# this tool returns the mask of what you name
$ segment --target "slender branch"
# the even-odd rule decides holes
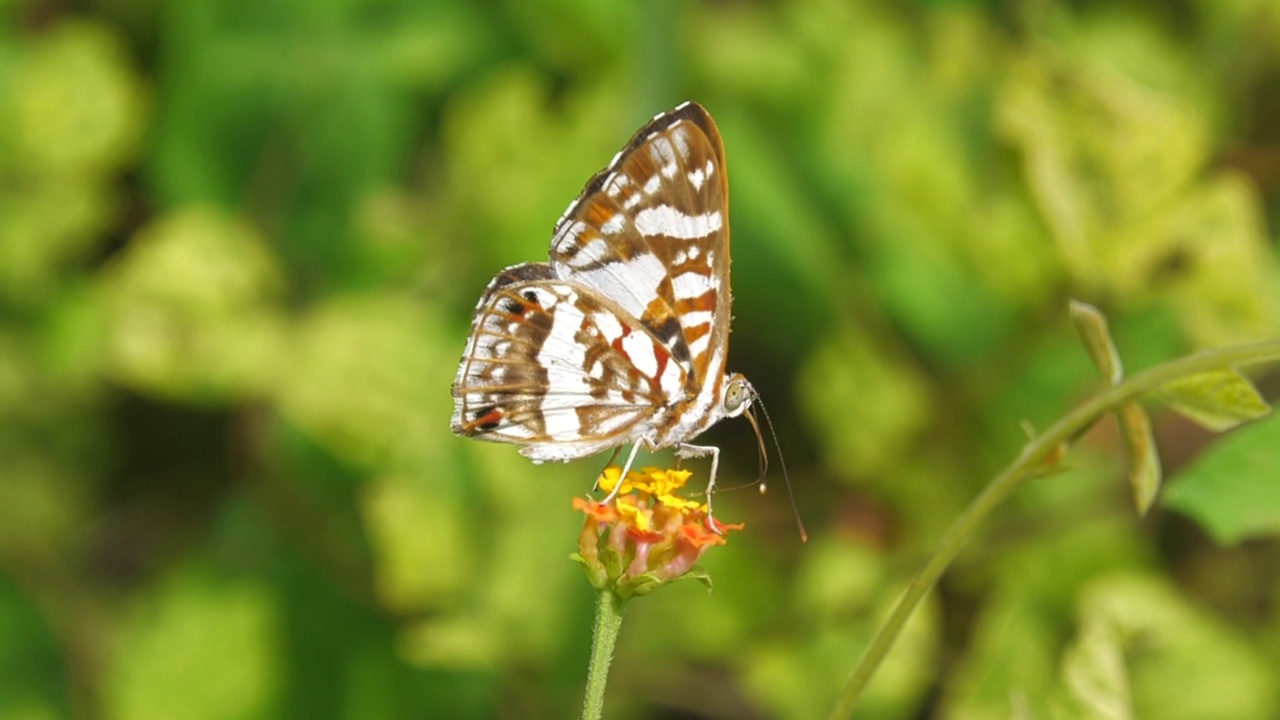
[[[611,590],[601,590],[598,594],[591,655],[582,717],[586,720],[599,720],[603,714],[604,696],[608,673],[622,621],[625,600]]]
[[[829,717],[834,720],[849,717],[858,699],[917,606],[987,517],[1027,479],[1034,476],[1034,470],[1059,447],[1070,442],[1105,414],[1114,410],[1124,403],[1180,378],[1225,367],[1259,364],[1280,361],[1280,340],[1205,351],[1142,371],[1119,383],[1105,388],[1074,409],[1025,446],[1017,458],[994,478],[957,519],[942,538],[932,555],[907,587],[890,615],[880,627],[841,691]]]

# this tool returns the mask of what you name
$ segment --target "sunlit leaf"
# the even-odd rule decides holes
[[[115,169],[130,156],[141,137],[146,105],[141,84],[130,65],[122,39],[110,28],[91,22],[69,22],[61,24],[34,44],[14,79],[14,101],[11,111],[16,116],[17,134],[7,140],[19,144],[21,158],[34,170],[72,176],[83,175],[95,176]]]
[[[579,610],[589,607],[593,592],[578,565],[565,557],[582,526],[582,515],[571,509],[570,499],[576,490],[586,491],[597,468],[581,463],[564,466],[533,465],[509,448],[448,437],[443,440],[467,450],[470,477],[461,477],[447,465],[429,466],[441,476],[427,476],[420,482],[454,484],[458,487],[409,490],[419,496],[413,503],[429,502],[432,495],[459,500],[452,507],[457,525],[443,529],[449,536],[435,533],[430,527],[419,525],[419,532],[443,546],[428,553],[453,554],[440,578],[431,578],[433,567],[412,568],[413,547],[425,540],[411,536],[413,520],[426,521],[448,509],[397,511],[396,527],[376,535],[380,583],[400,582],[400,589],[416,591],[408,597],[421,605],[424,598],[432,601],[434,612],[398,632],[398,644],[410,662],[424,666],[485,668],[497,663],[543,663],[563,646],[565,636],[581,628]],[[582,472],[582,484],[574,488],[552,481],[572,475],[575,470]],[[465,507],[460,500],[472,492],[487,498],[481,507]],[[391,507],[365,509],[369,521],[379,521],[381,513],[391,514]],[[448,416],[428,416],[425,422],[442,426]],[[393,503],[395,492],[377,502]],[[451,536],[463,543],[445,545]],[[582,608],[568,598],[582,599]]]
[[[865,610],[866,604],[874,601],[876,590],[887,582],[883,558],[868,552],[858,543],[833,537],[817,540],[807,547],[803,562],[797,569],[795,578],[797,601],[806,612],[819,616],[838,616],[854,609]]]
[[[866,646],[876,625],[886,616],[897,599],[897,591],[886,588],[867,602],[869,612],[821,614],[794,628],[793,632],[777,636],[755,645],[742,657],[745,692],[771,710],[770,717],[797,718],[825,717],[830,711],[831,694],[847,680],[851,663]],[[855,716],[888,717],[922,706],[934,676],[930,667],[938,660],[941,605],[934,596],[925,600],[904,628],[893,651],[889,654],[860,702]]]
[[[189,209],[162,218],[140,231],[130,246],[104,274],[100,290],[106,310],[108,372],[118,380],[147,393],[202,402],[218,402],[263,394],[274,380],[282,355],[283,313],[273,305],[281,290],[281,270],[259,236],[246,225],[211,209]]]
[[[863,331],[848,328],[835,331],[814,354],[800,377],[800,393],[822,448],[832,460],[832,465],[854,475],[877,472],[895,462],[908,447],[912,437],[926,421],[927,395],[920,379],[888,348]]]
[[[276,608],[266,589],[248,582],[230,582],[193,570],[169,576],[152,594],[141,597],[132,607],[120,631],[103,687],[108,718],[239,718],[268,717],[282,677],[277,641],[279,629]]]
[[[104,244],[104,229],[121,213],[118,174],[135,158],[148,111],[143,80],[130,65],[125,41],[115,28],[95,22],[63,21],[24,42],[7,44],[0,56],[0,299],[25,303],[45,301],[69,279],[67,271]]]
[[[1122,306],[1142,306],[1158,300],[1174,311],[1194,344],[1203,347],[1260,340],[1273,336],[1280,321],[1280,285],[1257,191],[1250,179],[1232,172],[1220,172],[1187,192],[1178,202],[1132,229],[1113,243],[1114,275],[1112,285]]]
[[[369,481],[362,489],[361,507],[374,556],[375,587],[380,599],[388,607],[404,613],[420,612],[449,604],[474,576],[474,553],[466,549],[465,515],[455,484],[430,481],[428,477],[403,474],[386,476]]]
[[[1063,680],[1071,696],[1084,710],[1084,716],[1101,720],[1128,720],[1134,716],[1127,672],[1124,662],[1124,642],[1119,633],[1106,622],[1094,620],[1087,622],[1080,636],[1064,651],[1062,665]]]
[[[1280,440],[1280,416],[1273,414],[1223,436],[1180,473],[1164,494],[1164,504],[1196,519],[1221,543],[1231,544],[1250,537],[1280,533]]]
[[[445,430],[451,408],[447,388],[456,359],[444,327],[429,308],[402,294],[388,292],[337,298],[315,305],[295,328],[288,347],[290,372],[275,386],[273,394],[285,418],[305,430],[338,457],[362,467],[410,467],[417,471],[441,461],[443,444],[453,439]]]
[[[1073,521],[1050,532],[1025,534],[1016,543],[996,542],[996,550],[965,574],[971,587],[983,587],[988,596],[972,626],[971,639],[954,672],[950,673],[942,700],[945,717],[976,720],[1009,716],[1016,711],[1033,718],[1057,717],[1068,700],[1060,678],[1064,624],[1071,617],[1076,596],[1096,576],[1146,564],[1149,553],[1131,521],[1101,507],[1113,508],[1113,471],[1107,462],[1090,471],[1085,458],[1077,470],[1026,485],[1023,491],[1034,508],[1020,522],[1046,522],[1044,518],[1072,507]]]
[[[1096,307],[1073,299],[1070,303],[1070,312],[1077,331],[1085,345],[1087,352],[1102,376],[1111,384],[1120,383],[1124,373],[1122,361],[1111,337],[1106,318]]]
[[[1227,368],[1199,374],[1170,383],[1153,392],[1154,397],[1190,419],[1215,432],[1223,432],[1245,422],[1259,418],[1270,412],[1270,407],[1250,381],[1234,369]]]
[[[854,230],[850,241],[857,245],[871,294],[909,339],[941,363],[966,365],[987,354],[1015,322],[1009,303],[1024,302],[1046,287],[1045,276],[1052,272],[1045,246],[1024,242],[1034,220],[1027,206],[992,188],[970,152],[974,138],[948,119],[966,114],[965,98],[932,89],[956,66],[933,68],[902,47],[910,42],[908,30],[895,15],[860,6],[841,9],[853,16],[854,37],[815,25],[809,29],[817,43],[827,42],[837,71],[832,82],[821,86],[821,96],[830,98],[831,113],[819,115],[813,162],[819,163],[836,208]],[[797,244],[814,245],[815,233],[800,230]],[[836,272],[832,285],[839,289],[845,280]],[[918,92],[902,93],[900,87],[918,87]],[[822,265],[824,275],[840,266]]]
[[[1275,328],[1278,288],[1265,229],[1254,184],[1232,172],[1208,172],[1209,126],[1194,104],[1179,96],[1173,87],[1143,82],[1091,57],[1072,57],[1070,53],[1031,53],[1012,62],[997,102],[998,125],[1022,152],[1029,185],[1077,284],[1111,291],[1121,308],[1146,307],[1155,299],[1176,310],[1185,329],[1198,346],[1258,339]],[[1169,44],[1117,41],[1119,37],[1139,38],[1145,30],[1131,20],[1106,27],[1111,36],[1096,47],[1145,47],[1146,67],[1161,66],[1160,76],[1169,80],[1168,68],[1180,65],[1176,59],[1150,60],[1173,50]]]
[[[605,91],[582,95],[560,116],[550,112],[548,80],[523,68],[512,67],[471,88],[449,104],[442,126],[447,163],[448,200],[477,242],[454,246],[498,267],[520,260],[544,258],[551,227],[591,175],[606,165],[633,124]],[[504,187],[502,203],[495,207],[489,188]]]
[[[1153,503],[1159,491],[1162,478],[1162,471],[1149,416],[1144,408],[1136,402],[1130,402],[1121,406],[1117,415],[1128,452],[1129,481],[1136,509],[1140,515],[1145,515]]]
[[[485,668],[496,663],[501,654],[503,638],[487,620],[489,616],[481,611],[456,615],[434,616],[407,625],[401,631],[398,645],[400,651],[409,662],[438,669]]]
[[[1019,704],[1029,704],[1031,717],[1046,717],[1053,705],[1053,665],[1055,653],[1052,621],[1025,598],[1002,593],[986,602],[974,626],[975,637],[956,670],[949,675],[943,702],[946,717],[967,720],[1008,716]]]
[[[1208,717],[1254,718],[1274,717],[1278,707],[1273,690],[1274,669],[1268,658],[1249,644],[1247,636],[1203,608],[1195,606],[1164,578],[1124,573],[1096,578],[1081,596],[1078,612],[1083,629],[1075,644],[1078,648],[1098,642],[1110,647],[1095,648],[1091,677],[1081,677],[1088,668],[1067,666],[1065,679],[1080,700],[1092,700],[1084,707],[1108,710],[1097,717],[1124,717],[1122,703],[1121,672],[1115,667],[1117,651],[1121,651],[1132,700],[1132,717],[1186,720]],[[1091,680],[1088,694],[1081,693],[1081,680]]]
[[[379,60],[375,65],[381,72],[413,86],[436,90],[454,80],[457,74],[494,50],[495,35],[492,27],[485,24],[482,7],[458,3],[441,3],[425,4],[403,3],[396,8],[403,14],[399,21],[386,24],[386,35],[370,36],[368,51],[375,54]]]
[[[1131,269],[1117,261],[1124,249],[1115,236],[1184,192],[1208,157],[1208,135],[1205,121],[1176,97],[1117,72],[1095,67],[1079,59],[1045,53],[1016,56],[1008,65],[1007,76],[997,99],[997,125],[1021,149],[1030,188],[1053,232],[1054,238],[1075,279],[1086,287],[1110,283]]]

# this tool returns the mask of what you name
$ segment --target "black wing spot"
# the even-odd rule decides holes
[[[496,406],[490,405],[481,408],[473,412],[474,422],[479,423],[474,427],[478,430],[487,432],[499,428],[503,414],[494,407]]]
[[[691,363],[691,355],[687,344],[684,340],[683,329],[677,318],[668,316],[664,321],[651,327],[654,334],[665,343],[674,359],[679,363]]]
[[[516,300],[508,298],[505,305],[505,310],[510,314],[520,316],[518,315],[523,315],[527,308],[524,304]]]
[[[669,344],[681,333],[682,328],[680,323],[677,318],[673,316],[669,316],[660,323],[654,325],[652,329],[657,336],[665,342]]]
[[[522,295],[526,300],[530,302],[537,303],[538,299],[537,293],[531,289],[523,291]]]

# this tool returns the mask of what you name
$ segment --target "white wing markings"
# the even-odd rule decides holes
[[[586,347],[576,341],[575,336],[585,317],[575,303],[576,293],[567,290],[560,302],[542,303],[549,310],[554,307],[552,326],[538,354],[538,362],[546,371],[548,382],[547,390],[540,407],[545,424],[545,433],[556,441],[573,441],[581,436],[581,428],[575,409],[580,402],[581,395],[590,393],[591,388],[584,372]]]
[[[706,237],[722,228],[722,215],[717,209],[698,215],[687,215],[672,206],[664,204],[642,209],[636,215],[633,222],[637,231],[646,236],[663,235],[679,239],[697,239]]]
[[[702,296],[707,290],[715,288],[715,283],[712,277],[698,272],[687,272],[672,278],[672,286],[675,299],[690,299]],[[688,325],[687,321],[682,320],[682,324]]]

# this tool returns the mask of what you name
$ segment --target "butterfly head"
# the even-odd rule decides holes
[[[725,376],[722,393],[723,403],[722,409],[724,417],[737,417],[747,411],[757,396],[756,392],[744,376],[738,373]]]

